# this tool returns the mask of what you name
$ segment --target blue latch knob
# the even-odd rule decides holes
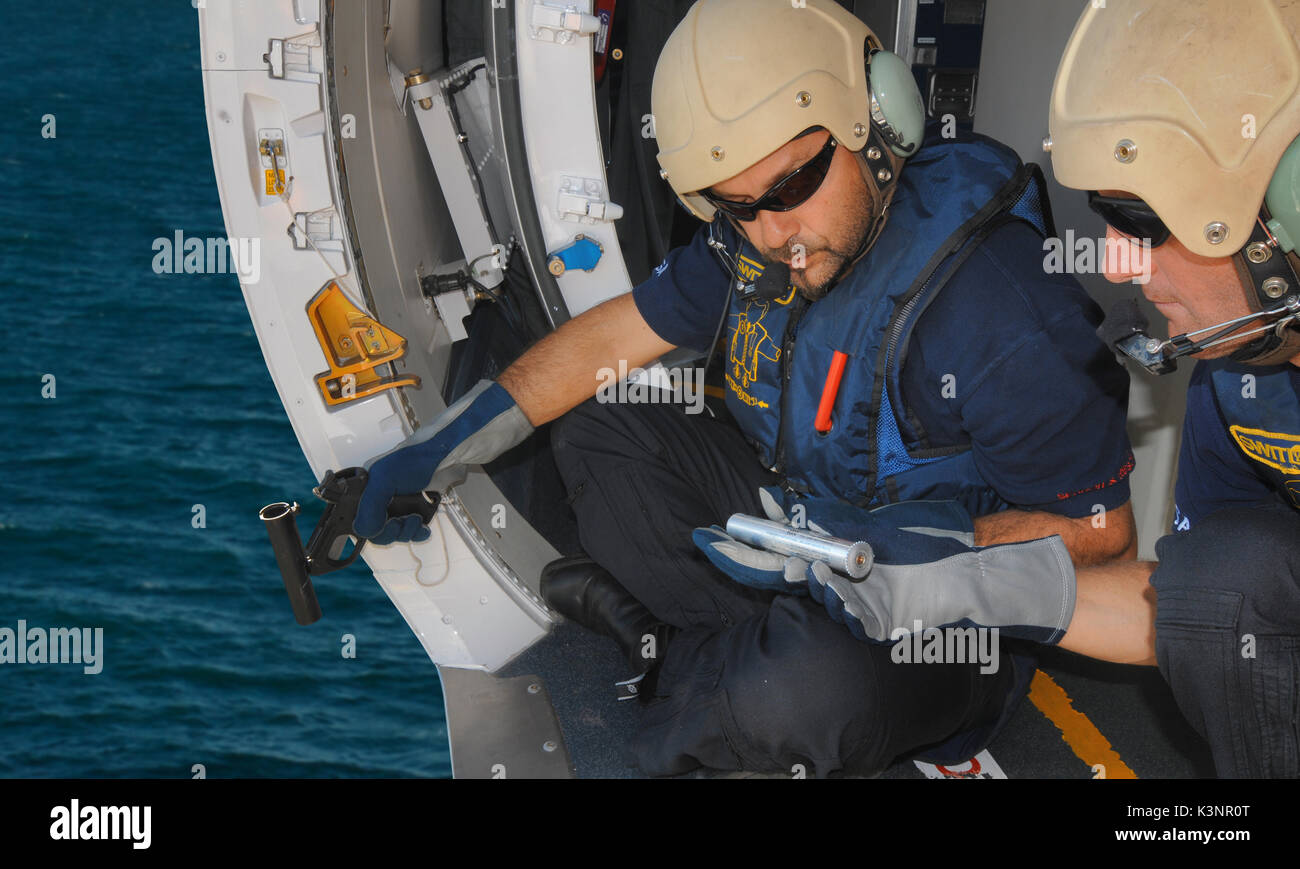
[[[590,272],[597,266],[603,253],[603,246],[579,233],[572,243],[550,254],[548,258],[548,271],[557,277],[574,268]]]

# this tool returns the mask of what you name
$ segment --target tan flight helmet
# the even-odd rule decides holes
[[[697,192],[741,173],[813,126],[825,127],[842,147],[858,154],[870,185],[876,187],[878,208],[892,196],[901,160],[920,148],[926,112],[907,62],[882,48],[869,26],[832,0],[698,0],[671,34],[657,62],[652,89],[652,111],[662,173],[688,211],[708,223],[718,210]]]
[[[1065,186],[1086,190],[1119,190],[1143,199],[1187,249],[1204,257],[1235,257],[1253,310],[1271,310],[1300,293],[1296,253],[1300,229],[1300,0],[1108,0],[1085,9],[1070,39],[1058,71],[1051,100],[1048,148],[1057,179]],[[1259,365],[1280,362],[1300,351],[1300,331],[1279,328],[1233,356]]]

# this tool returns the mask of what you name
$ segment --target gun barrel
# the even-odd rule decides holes
[[[320,619],[322,614],[308,571],[307,557],[296,524],[297,503],[276,502],[259,510],[259,516],[265,525],[297,623],[301,625],[309,625]]]

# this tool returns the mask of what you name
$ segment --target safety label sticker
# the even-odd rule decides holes
[[[1008,778],[988,750],[983,750],[967,762],[951,766],[944,766],[918,761],[913,761],[917,768],[929,779],[1004,779]]]

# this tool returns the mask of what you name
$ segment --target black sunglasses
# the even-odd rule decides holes
[[[799,207],[816,193],[828,173],[836,143],[833,135],[816,155],[772,186],[763,196],[753,203],[742,203],[719,198],[707,190],[701,191],[701,195],[718,209],[741,221],[754,221],[761,210],[784,212]]]
[[[1111,226],[1123,234],[1142,240],[1148,240],[1152,249],[1165,243],[1171,236],[1170,230],[1150,206],[1142,200],[1138,199],[1102,196],[1098,191],[1089,191],[1087,195],[1089,208],[1099,215]]]

